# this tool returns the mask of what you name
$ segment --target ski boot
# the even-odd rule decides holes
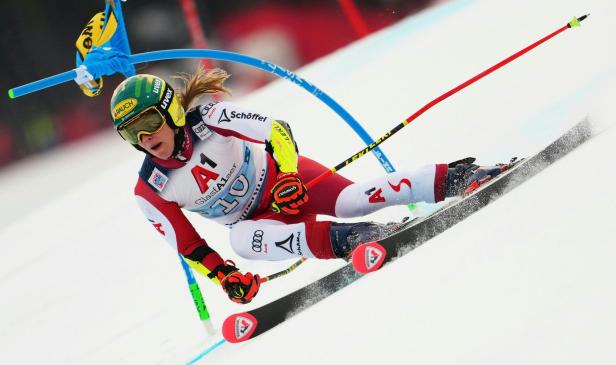
[[[349,259],[351,254],[356,247],[363,243],[382,239],[391,235],[401,230],[405,227],[410,224],[411,220],[406,216],[400,223],[396,222],[392,222],[384,224],[373,222],[343,223],[332,223],[330,230],[330,239],[334,255],[339,258]]]
[[[445,190],[445,197],[467,196],[473,192],[485,183],[489,181],[501,173],[509,169],[519,161],[514,156],[508,164],[500,163],[493,166],[479,166],[474,164],[475,158],[469,157],[464,159],[453,162],[449,164],[448,174],[446,179]]]

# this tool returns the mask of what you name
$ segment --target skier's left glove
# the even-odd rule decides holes
[[[216,275],[223,289],[227,294],[231,300],[237,303],[244,304],[249,303],[256,295],[260,287],[260,277],[249,272],[242,274],[231,260],[227,260],[224,264],[217,267],[213,271]]]
[[[285,214],[294,215],[300,213],[299,207],[308,201],[309,199],[306,188],[301,179],[300,175],[296,173],[282,173],[278,174],[276,183],[271,191],[273,201],[271,206],[273,211],[277,213],[281,212]]]

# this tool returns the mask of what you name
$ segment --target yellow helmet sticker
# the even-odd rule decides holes
[[[133,98],[127,98],[117,103],[113,108],[112,114],[114,119],[119,119],[125,116],[134,109],[137,105],[137,99]]]

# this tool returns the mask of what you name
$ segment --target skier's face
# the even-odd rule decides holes
[[[174,138],[175,134],[174,130],[165,123],[159,131],[153,134],[145,134],[140,136],[139,146],[155,157],[162,159],[168,159],[171,157],[174,147]]]

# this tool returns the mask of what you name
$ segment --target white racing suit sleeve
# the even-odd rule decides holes
[[[259,113],[229,102],[219,102],[199,106],[202,119],[208,127],[220,134],[228,136],[234,136],[246,140],[259,143],[263,143],[269,138],[272,127],[272,123],[274,119]]]
[[[284,121],[271,118],[262,114],[228,102],[220,102],[199,106],[202,119],[209,128],[222,135],[235,137],[254,142],[267,144],[266,150],[270,153],[275,161],[280,172],[289,173],[297,173],[298,150],[289,125]]]

